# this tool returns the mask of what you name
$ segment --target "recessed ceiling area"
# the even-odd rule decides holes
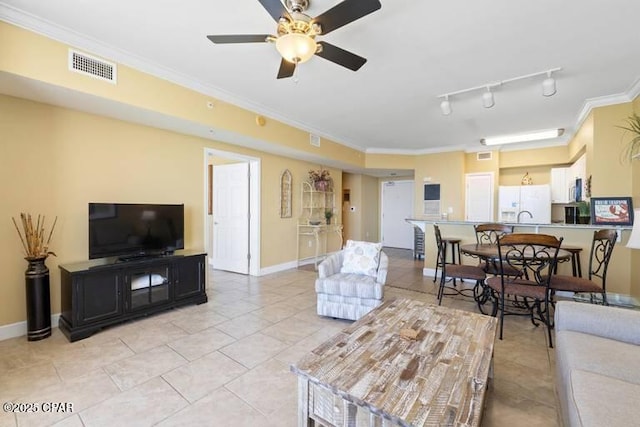
[[[640,32],[637,28],[640,2],[629,0],[613,0],[606,2],[560,2],[548,0],[527,3],[499,0],[488,3],[466,0],[459,2],[415,2],[380,0],[383,8],[330,33],[330,43],[367,58],[366,64],[356,72],[316,57],[297,67],[296,79],[275,79],[281,59],[273,44],[213,45],[205,36],[209,34],[275,34],[275,22],[257,0],[245,0],[177,3],[140,0],[133,2],[114,2],[3,0],[0,4],[0,18],[117,63],[128,65],[297,127],[366,152],[416,154],[451,150],[482,151],[481,138],[553,128],[565,128],[565,134],[550,143],[563,144],[573,136],[588,107],[633,100],[640,90]],[[542,96],[543,75],[492,87],[494,106],[484,109],[480,92],[463,93],[450,99],[453,114],[442,115],[440,95],[559,67],[563,69],[553,73],[557,92],[551,96]],[[334,0],[311,0],[307,15],[316,16],[341,2]],[[520,144],[520,148],[533,147],[535,143]]]

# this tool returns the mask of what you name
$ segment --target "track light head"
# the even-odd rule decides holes
[[[484,108],[491,108],[495,105],[494,96],[489,87],[487,87],[487,92],[483,93],[482,97],[482,101]]]
[[[442,114],[446,116],[451,114],[452,112],[450,101],[449,102],[448,96],[445,96],[445,99],[441,102],[440,106],[442,113]]]
[[[547,74],[547,78],[543,81],[542,86],[542,92],[543,96],[548,97],[553,96],[556,92],[556,82],[554,78],[551,76],[552,72],[548,72]]]

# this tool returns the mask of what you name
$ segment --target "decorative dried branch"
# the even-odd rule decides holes
[[[46,257],[49,255],[57,255],[53,252],[49,251],[48,248],[57,220],[57,216],[45,242],[44,238],[45,234],[45,216],[38,215],[35,226],[31,214],[20,213],[20,217],[22,226],[22,232],[13,216],[12,220],[20,238],[27,259],[32,259]]]

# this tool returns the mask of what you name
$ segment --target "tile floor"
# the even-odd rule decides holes
[[[257,278],[211,270],[208,280],[208,304],[183,308],[110,328],[78,342],[69,343],[56,327],[50,339],[29,343],[24,337],[0,341],[0,402],[71,402],[73,411],[54,413],[0,413],[0,427],[31,426],[197,426],[296,426],[297,397],[296,378],[289,370],[289,365],[351,322],[319,317],[315,313],[314,272],[308,267]],[[553,351],[547,348],[544,327],[535,328],[524,317],[505,320],[505,340],[495,342],[494,379],[487,398],[483,426],[558,426],[553,380]],[[386,297],[407,297],[434,302],[435,288],[432,279],[422,276],[422,261],[414,261],[409,251],[387,250],[391,257]],[[474,304],[463,297],[446,297],[442,305],[467,310],[476,310]]]

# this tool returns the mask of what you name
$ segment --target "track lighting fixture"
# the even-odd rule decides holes
[[[491,108],[495,105],[494,96],[492,92],[491,91],[490,87],[487,86],[487,90],[482,96],[482,101],[484,108]]]
[[[440,107],[443,115],[450,115],[452,112],[451,105],[448,99],[448,96],[446,96],[444,100],[441,102]]]
[[[494,94],[491,89],[499,86],[516,81],[536,77],[542,75],[547,75],[546,79],[542,83],[542,95],[546,97],[553,96],[556,92],[556,81],[551,74],[563,69],[559,67],[544,71],[533,73],[495,82],[487,83],[483,85],[444,94],[436,96],[439,98],[444,98],[440,105],[441,110],[443,115],[450,115],[452,112],[450,96],[458,95],[474,91],[483,90],[487,89],[482,95],[482,101],[484,108],[492,108],[495,104]]]
[[[554,78],[552,76],[552,71],[548,71],[547,74],[547,78],[543,81],[542,86],[542,92],[543,96],[548,97],[554,95],[556,92],[556,82]]]

